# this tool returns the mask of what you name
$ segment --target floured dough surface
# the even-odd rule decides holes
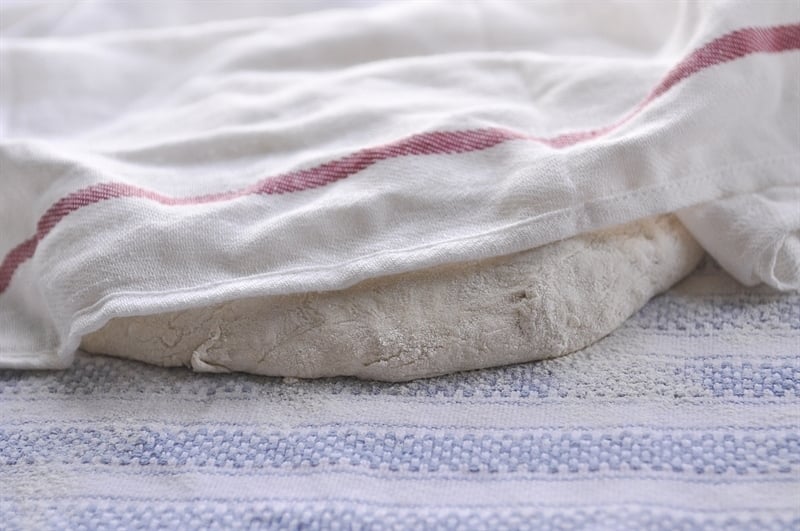
[[[608,334],[651,298],[688,274],[702,257],[702,250],[674,216],[661,216],[590,235],[581,236],[512,255],[373,279],[341,291],[243,299],[212,306],[156,315],[113,319],[102,329],[83,338],[82,349],[167,366],[186,365],[203,372],[239,371],[276,376],[307,378],[342,375],[381,380],[400,381],[452,372],[550,358],[577,351]]]

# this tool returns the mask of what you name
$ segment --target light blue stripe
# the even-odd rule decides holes
[[[746,396],[760,397],[768,395],[780,397],[787,395],[800,396],[800,366],[799,362],[781,364],[722,361],[692,366],[693,374],[701,374],[701,383],[704,388],[713,392],[714,396],[723,396],[730,395],[739,397]],[[800,337],[798,341],[800,349]]]
[[[155,430],[146,427],[120,430],[101,427],[86,429],[72,427],[31,430],[0,430],[0,465],[41,464],[55,462],[66,464],[178,466],[233,468],[294,468],[325,465],[330,466],[429,472],[445,471],[554,473],[559,472],[591,472],[605,470],[663,471],[703,474],[734,472],[738,474],[795,473],[800,462],[800,437],[797,433],[753,435],[738,435],[714,433],[632,433],[627,431],[603,433],[546,432],[542,434],[403,434],[356,430],[315,430],[285,434],[279,432],[263,433],[229,429]]]
[[[744,324],[748,330],[777,330],[795,331],[800,330],[800,294],[793,292],[772,295],[760,294],[742,294],[719,296],[683,296],[667,294],[652,300],[626,322],[625,326],[641,330],[678,331],[683,332],[682,337],[700,336],[725,331],[740,333]]]
[[[670,513],[647,507],[558,510],[516,509],[456,510],[445,508],[392,509],[371,507],[367,504],[294,504],[289,507],[265,503],[218,503],[198,500],[191,503],[171,504],[129,501],[110,504],[101,502],[59,503],[37,509],[36,514],[27,515],[51,529],[99,529],[108,527],[130,529],[295,529],[315,530],[346,529],[431,529],[454,530],[466,529],[519,530],[607,529],[632,530],[729,529],[761,531],[795,529],[800,525],[800,517],[784,514],[766,515],[762,513],[748,517],[724,513],[714,515],[681,511]],[[20,511],[12,509],[13,518],[5,522],[14,525],[22,521]]]

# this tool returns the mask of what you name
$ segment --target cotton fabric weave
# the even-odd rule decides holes
[[[800,15],[796,2],[772,2],[600,3],[408,2],[260,17],[255,3],[232,3],[227,16],[211,1],[207,13],[195,13],[186,2],[168,3],[161,18],[143,3],[53,5],[3,2],[0,50],[0,367],[53,368],[69,366],[81,337],[115,317],[164,312],[242,297],[344,288],[366,278],[510,253],[616,224],[771,188],[799,186]],[[728,257],[756,256],[736,248],[735,237],[720,247]]]

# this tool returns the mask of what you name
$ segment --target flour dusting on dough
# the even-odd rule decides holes
[[[341,291],[243,299],[207,307],[165,314],[115,319],[83,340],[82,349],[168,366],[186,365],[203,372],[238,371],[297,378],[349,375],[380,380],[401,381],[453,372],[556,357],[579,350],[611,332],[652,297],[687,275],[701,258],[703,252],[674,216],[665,215],[507,256],[373,279]]]

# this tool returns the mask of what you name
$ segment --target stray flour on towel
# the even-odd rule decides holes
[[[503,257],[372,279],[341,291],[240,299],[212,306],[156,315],[113,319],[102,329],[83,338],[83,350],[131,358],[165,366],[186,365],[203,372],[239,371],[278,376],[308,378],[343,375],[390,381],[401,381],[453,372],[549,358],[579,350],[608,334],[651,298],[688,274],[702,258],[702,250],[674,216],[660,216]]]

